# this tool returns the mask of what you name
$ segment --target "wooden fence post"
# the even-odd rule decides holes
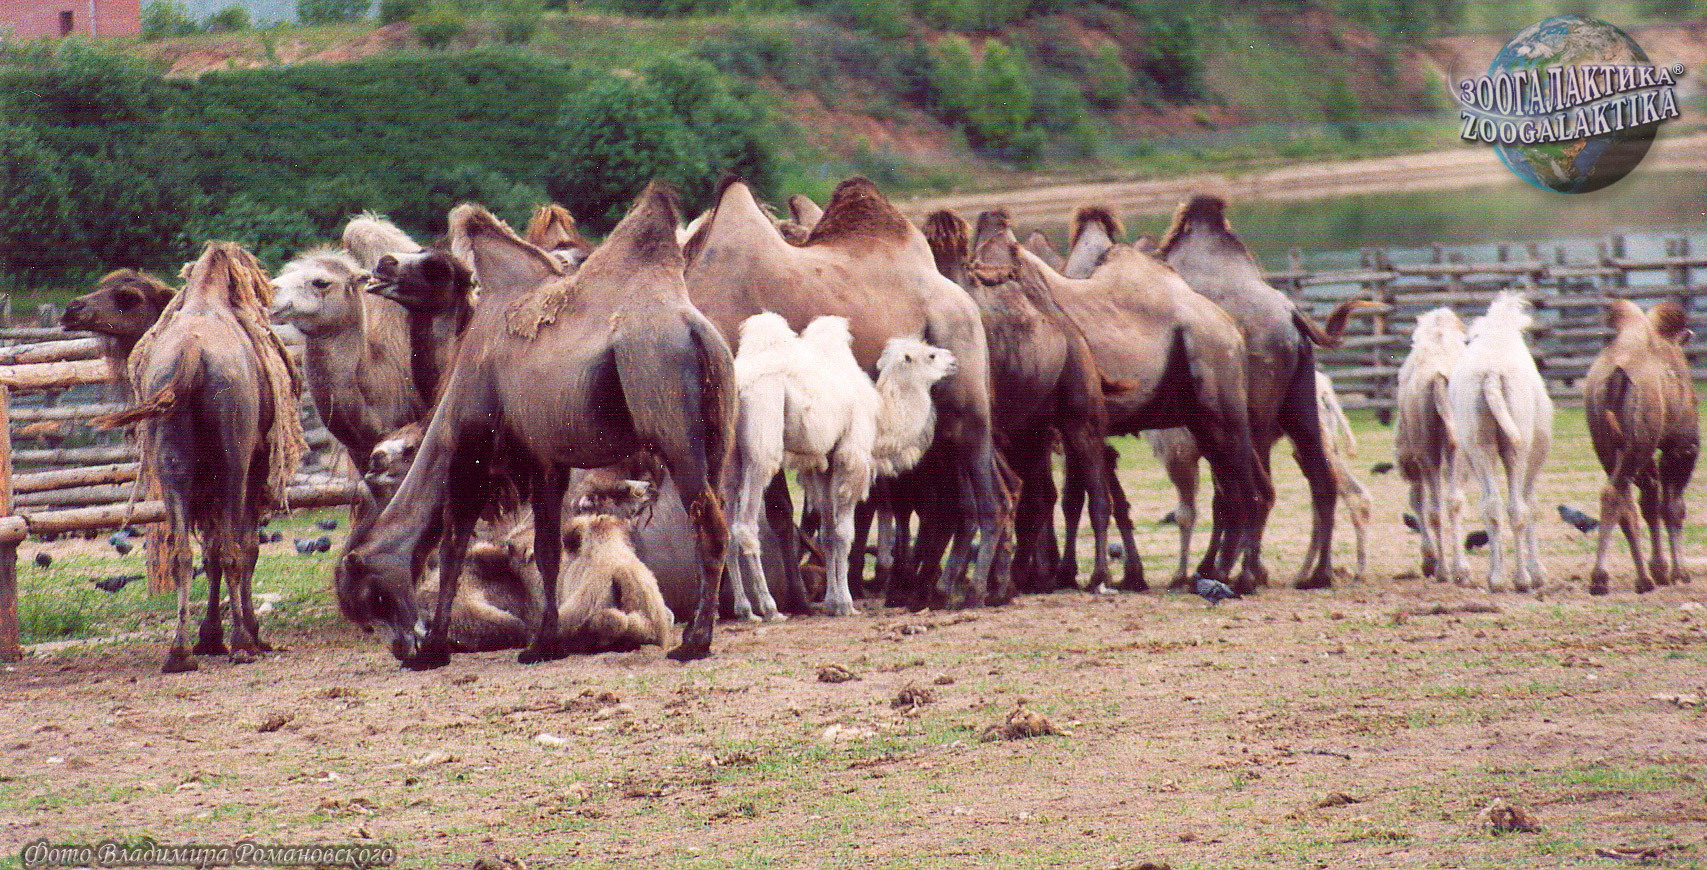
[[[17,602],[17,541],[0,542],[0,661],[14,662],[22,659]],[[10,516],[13,509],[10,421],[10,387],[0,384],[0,516]]]

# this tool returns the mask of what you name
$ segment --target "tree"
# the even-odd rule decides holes
[[[300,23],[308,25],[316,25],[356,21],[365,18],[371,5],[371,0],[297,0],[297,17]]]
[[[695,163],[693,146],[684,123],[654,87],[642,81],[608,75],[596,81],[569,102],[563,116],[560,150],[548,167],[546,186],[551,196],[600,232],[607,231],[622,217],[634,196],[654,177],[677,186],[707,169]]]
[[[76,223],[69,219],[72,212],[68,185],[57,158],[28,130],[0,123],[0,272],[32,278],[58,277],[93,265]]]

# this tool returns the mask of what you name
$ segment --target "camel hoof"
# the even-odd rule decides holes
[[[192,653],[196,655],[227,655],[229,652],[222,635],[206,635],[201,637],[192,649]]]
[[[781,612],[774,612],[765,617],[764,621],[774,623],[784,622],[789,619],[789,615]]]
[[[185,654],[180,648],[173,648],[162,668],[162,673],[183,673],[196,671],[199,666],[193,655]]]
[[[1596,596],[1603,596],[1609,594],[1609,576],[1607,572],[1598,569],[1591,572],[1589,588],[1589,594]]]
[[[1655,587],[1654,583],[1646,578],[1638,578],[1635,587],[1635,592],[1639,594],[1644,594],[1653,591]]]
[[[1328,574],[1317,574],[1307,578],[1303,578],[1294,583],[1294,588],[1301,590],[1311,590],[1332,588],[1333,578]]]
[[[567,644],[542,640],[538,640],[520,652],[517,659],[519,664],[527,665],[547,661],[559,660],[567,657],[570,652]],[[447,654],[444,663],[449,663]]]
[[[676,661],[693,661],[708,657],[710,653],[710,640],[709,636],[703,639],[690,640],[685,632],[682,643],[667,653],[667,657]]]
[[[1674,584],[1687,584],[1691,583],[1691,577],[1689,573],[1680,567],[1674,571],[1672,576]]]
[[[450,652],[447,646],[440,645],[423,645],[414,656],[401,661],[401,666],[406,669],[416,671],[432,670],[450,664]]]

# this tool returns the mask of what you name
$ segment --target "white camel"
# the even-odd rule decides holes
[[[1462,320],[1449,308],[1441,307],[1420,315],[1413,333],[1412,346],[1398,373],[1394,435],[1396,460],[1401,476],[1409,483],[1411,512],[1418,518],[1423,575],[1462,584],[1468,582],[1469,570],[1462,541],[1462,514],[1464,509],[1463,466],[1451,427],[1452,414],[1448,401],[1448,381],[1464,349],[1466,334]]]
[[[874,477],[898,474],[915,464],[933,439],[935,418],[930,396],[930,386],[957,369],[952,353],[909,338],[891,339],[879,361],[879,378],[874,385],[853,357],[847,319],[840,317],[817,317],[797,336],[780,315],[765,311],[742,323],[734,372],[739,394],[733,480],[737,486],[731,532],[734,554],[728,563],[736,618],[780,620],[762,568],[758,531],[764,490],[781,468],[797,469],[807,505],[821,516],[819,540],[827,564],[825,611],[840,617],[855,613],[847,576],[855,506],[867,496]]]
[[[1481,487],[1483,513],[1489,540],[1488,591],[1499,591],[1503,574],[1502,529],[1508,516],[1512,527],[1514,561],[1513,588],[1520,592],[1540,588],[1547,578],[1538,558],[1534,521],[1535,485],[1550,448],[1553,407],[1523,335],[1534,323],[1527,303],[1518,293],[1501,293],[1470,327],[1467,345],[1449,376],[1448,393],[1453,433]]]

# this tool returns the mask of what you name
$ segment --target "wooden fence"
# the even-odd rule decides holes
[[[1340,349],[1318,351],[1318,362],[1332,376],[1346,408],[1375,408],[1384,415],[1392,410],[1398,369],[1407,353],[1417,315],[1439,306],[1450,307],[1468,324],[1498,293],[1508,290],[1523,293],[1535,307],[1537,326],[1531,337],[1532,353],[1555,401],[1580,405],[1584,373],[1612,334],[1604,320],[1604,303],[1610,296],[1629,298],[1645,306],[1666,298],[1680,300],[1695,319],[1707,308],[1700,300],[1707,292],[1707,255],[1691,254],[1688,238],[1666,240],[1664,256],[1645,259],[1627,257],[1624,237],[1614,235],[1589,261],[1571,262],[1560,247],[1545,255],[1537,245],[1497,247],[1493,262],[1467,262],[1463,256],[1434,245],[1429,263],[1395,264],[1385,250],[1364,250],[1359,268],[1328,272],[1304,270],[1296,253],[1286,270],[1268,273],[1269,282],[1292,297],[1320,321],[1336,303],[1356,295],[1391,305],[1386,315],[1353,319]],[[1699,334],[1685,349],[1696,380],[1707,379],[1707,346]]]
[[[50,310],[40,312],[41,324],[31,327],[11,326],[9,299],[0,301],[0,345],[0,379],[0,661],[17,661],[22,655],[18,625],[16,573],[18,545],[31,535],[91,534],[129,524],[148,528],[147,572],[151,595],[171,589],[170,561],[159,526],[164,517],[163,503],[155,499],[131,499],[140,466],[136,447],[109,433],[84,446],[62,447],[60,441],[88,441],[88,420],[122,407],[114,401],[109,367],[100,355],[100,340],[50,327],[58,315]],[[292,509],[350,504],[357,494],[355,481],[332,473],[300,473],[288,492]],[[306,434],[311,448],[327,448],[335,443],[323,427],[311,426]],[[28,440],[46,443],[36,449],[14,449],[14,442]],[[301,412],[312,418],[312,405],[305,405]]]

